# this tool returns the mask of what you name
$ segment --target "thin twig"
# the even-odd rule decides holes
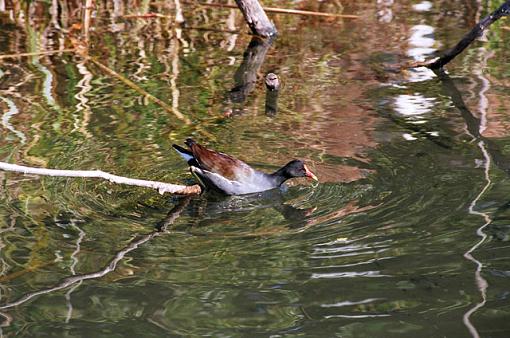
[[[134,179],[115,175],[98,170],[66,170],[52,169],[28,167],[4,162],[0,162],[0,169],[5,171],[18,172],[25,174],[33,174],[47,176],[72,177],[91,178],[101,178],[109,181],[113,183],[152,188],[158,190],[160,194],[169,193],[180,195],[196,195],[201,193],[201,189],[199,185],[188,186],[171,184],[162,182],[138,179]]]
[[[333,17],[340,18],[353,19],[357,19],[361,16],[355,15],[340,14],[320,12],[300,10],[290,9],[277,8],[273,7],[262,7],[267,12],[283,14],[299,15],[312,16]],[[186,4],[191,5],[196,5],[208,7],[229,8],[239,8],[235,5],[224,4],[208,3],[190,3],[186,2]]]
[[[24,57],[35,56],[48,55],[67,52],[73,52],[76,50],[73,48],[71,49],[64,49],[47,51],[39,52],[22,53],[12,54],[0,55],[0,60],[4,59],[13,58]]]

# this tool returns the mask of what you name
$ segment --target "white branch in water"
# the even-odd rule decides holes
[[[25,174],[31,174],[47,176],[73,177],[90,178],[101,178],[109,181],[113,183],[122,184],[152,188],[158,190],[160,194],[169,193],[183,195],[189,195],[200,194],[201,190],[200,186],[196,185],[191,186],[177,185],[168,183],[138,179],[134,179],[115,175],[98,170],[62,170],[30,167],[0,162],[0,169],[6,171],[19,172]]]

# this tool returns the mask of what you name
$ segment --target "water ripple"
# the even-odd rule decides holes
[[[355,301],[353,302],[351,301],[344,301],[336,303],[328,304],[321,304],[321,307],[327,308],[332,307],[343,307],[357,305],[363,304],[372,303],[379,300],[384,300],[384,298],[370,298],[359,301]]]
[[[389,317],[392,315],[388,314],[369,314],[365,315],[328,315],[323,317],[327,319],[334,318],[346,318],[357,319],[370,318],[385,317]]]
[[[393,277],[390,275],[385,275],[380,273],[380,271],[352,271],[350,272],[343,272],[321,273],[313,273],[311,276],[312,279],[320,279],[327,278],[325,279],[339,278],[343,278],[366,277],[372,278],[387,277]]]
[[[14,133],[14,134],[20,138],[20,140],[21,144],[25,144],[27,139],[24,133],[20,131],[15,129],[10,122],[11,117],[19,113],[19,111],[15,103],[11,100],[5,97],[0,97],[4,102],[8,105],[9,109],[2,117],[2,125],[7,129]]]

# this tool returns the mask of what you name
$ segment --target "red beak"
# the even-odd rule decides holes
[[[310,171],[306,165],[304,165],[305,172],[305,176],[314,180],[318,181],[318,179],[316,175],[312,172]]]

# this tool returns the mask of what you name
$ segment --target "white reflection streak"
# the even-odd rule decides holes
[[[15,230],[17,215],[11,213],[10,218],[10,225],[8,228],[4,228],[0,229],[0,234],[6,232]],[[6,262],[4,258],[1,258],[0,260],[2,268],[0,272],[0,276],[2,276],[9,270],[11,266]],[[3,237],[0,237],[0,253],[6,245],[3,241]],[[4,287],[0,285],[0,291]],[[0,298],[1,300],[1,295]]]
[[[74,221],[73,220],[72,225],[77,231],[78,229],[79,234],[78,238],[76,242],[76,247],[75,251],[71,254],[71,258],[73,262],[70,267],[71,272],[74,276],[76,273],[75,268],[78,262],[77,255],[80,252],[81,248],[81,243],[86,234],[81,228],[76,225]]]
[[[392,21],[393,17],[393,12],[391,7],[393,6],[394,2],[394,0],[377,0],[377,17],[379,22],[385,23],[389,23]]]
[[[390,249],[388,248],[382,248],[384,249],[374,250],[354,251],[349,252],[335,255],[326,254],[322,255],[314,253],[311,257],[311,258],[316,259],[328,259],[346,257],[358,256],[362,255],[375,254],[380,254]]]
[[[226,21],[227,28],[231,31],[235,31],[236,29],[235,22],[237,10],[231,10],[229,16]],[[238,35],[239,34],[232,34],[228,33],[226,51],[231,52],[235,47]]]
[[[428,98],[417,92],[410,94],[402,94],[396,97],[394,104],[396,113],[406,117],[410,122],[417,123],[425,123],[426,121],[423,115],[428,114],[435,103],[435,98]],[[419,24],[411,27],[408,41],[409,47],[406,53],[415,60],[422,60],[435,51],[437,43],[434,37],[435,28],[431,26],[423,24]],[[407,79],[410,82],[416,82],[428,80],[434,77],[434,73],[429,69],[425,67],[422,67],[411,70],[408,74]],[[405,133],[401,136],[408,141],[414,141],[419,139],[410,133]],[[417,9],[421,11],[426,11],[430,8],[425,5]]]
[[[362,272],[343,272],[321,273],[313,273],[311,276],[312,279],[322,279],[327,278],[325,279],[340,278],[345,278],[366,277],[370,278],[389,277],[393,277],[390,275],[383,275],[378,271],[366,271]]]
[[[46,99],[49,105],[53,107],[57,106],[56,105],[56,101],[53,97],[52,91],[53,75],[49,69],[41,64],[36,58],[33,62],[33,63],[45,76],[45,78],[43,82],[43,95]]]
[[[484,264],[471,255],[472,253],[484,243],[488,236],[484,233],[484,229],[493,221],[487,213],[474,210],[476,205],[480,199],[492,184],[490,177],[491,158],[482,139],[478,145],[484,157],[484,177],[487,183],[473,201],[472,201],[468,210],[470,214],[479,216],[483,218],[485,223],[477,229],[476,233],[481,239],[467,251],[464,253],[464,257],[468,260],[476,264],[475,277],[476,284],[480,293],[482,300],[466,312],[463,316],[463,322],[474,338],[479,338],[480,336],[477,330],[470,320],[471,315],[486,304],[487,299],[486,295],[488,286],[487,280],[482,277],[481,272]],[[478,70],[478,76],[482,82],[482,89],[480,90],[479,107],[481,116],[479,130],[480,134],[486,129],[487,121],[487,112],[489,103],[485,93],[489,88],[489,81],[484,77],[482,72]],[[489,57],[492,56],[492,53],[485,53],[480,64],[478,69],[485,69]],[[485,52],[485,48],[480,48],[481,53]]]
[[[179,45],[180,41],[186,41],[182,39],[182,31],[180,28],[176,28],[176,39],[173,39],[170,45],[171,50],[170,52],[172,56],[172,75],[170,80],[172,96],[172,107],[175,112],[179,113],[179,100],[180,92],[177,86],[177,81],[179,74]]]
[[[429,1],[423,1],[420,3],[416,4],[412,6],[415,11],[422,12],[426,12],[431,10],[433,6],[431,2]]]
[[[22,144],[25,144],[27,139],[23,132],[16,130],[9,121],[12,116],[17,114],[20,112],[19,111],[16,105],[13,101],[9,99],[4,97],[0,97],[7,105],[9,109],[2,117],[2,125],[7,129],[14,133],[14,134],[20,138]]]
[[[86,129],[91,116],[91,112],[86,95],[92,88],[90,84],[93,77],[92,73],[87,69],[85,65],[85,61],[84,61],[77,64],[78,71],[84,77],[78,82],[77,87],[81,89],[74,97],[80,102],[76,106],[76,112],[83,112],[83,121],[80,122],[77,114],[73,114],[75,120],[74,123],[74,128],[72,131],[80,130],[81,133],[87,137],[91,137],[92,136]]]
[[[330,304],[321,304],[321,307],[325,308],[336,307],[342,307],[349,306],[366,304],[375,302],[376,301],[383,300],[383,298],[369,298],[367,299],[355,302],[350,301],[346,301]]]
[[[71,301],[71,293],[76,289],[82,284],[82,281],[80,281],[74,286],[65,294],[65,298],[67,303],[68,310],[66,316],[65,323],[69,323],[70,319],[72,318],[73,308]]]
[[[10,226],[4,229],[0,229],[0,234],[9,231],[15,230],[16,221],[17,215],[13,214],[10,217]],[[4,337],[2,328],[7,323],[8,325],[12,321],[12,317],[5,313],[0,312],[0,316],[4,317],[5,321],[4,324],[0,328],[0,338]],[[0,274],[2,277],[10,268],[9,264],[2,258],[1,260],[2,266],[2,270]],[[6,286],[0,284],[0,299],[2,299],[3,294],[6,294]],[[3,242],[2,238],[0,238],[0,250],[1,252],[6,245]]]
[[[370,249],[387,248],[391,245],[385,243],[389,241],[385,241],[367,244],[356,244],[340,246],[328,247],[322,247],[314,248],[313,254],[326,254],[330,253],[351,252],[357,252],[362,250],[369,249],[368,253],[369,252],[376,252],[376,250],[372,250]]]
[[[182,8],[179,0],[174,0],[175,6],[175,13],[176,11],[175,17],[175,21],[180,24],[184,22],[185,22],[185,20],[182,12]]]
[[[58,21],[58,0],[52,0],[51,3],[51,5],[49,11],[51,15],[51,21],[55,28],[60,30],[61,28]]]
[[[336,265],[330,265],[318,267],[314,268],[317,269],[328,269],[339,268],[354,267],[358,267],[358,266],[370,264],[377,263],[384,260],[392,259],[395,257],[382,257],[380,258],[376,258],[365,261],[355,263]],[[315,259],[320,258],[318,259],[330,258],[330,256],[316,257],[318,256],[311,256],[312,259]]]
[[[146,58],[147,60],[145,49],[145,39],[140,39],[139,38],[138,43],[139,56],[134,63],[134,64],[138,66],[138,69],[133,73],[133,77],[138,81],[143,81],[147,80],[147,76],[143,75],[144,71],[150,67],[145,64]]]
[[[336,318],[345,318],[356,319],[369,318],[386,317],[390,317],[390,315],[388,314],[374,314],[370,315],[329,315],[324,317],[325,319]]]
[[[420,116],[430,112],[432,107],[434,107],[435,103],[435,98],[428,98],[418,93],[414,93],[413,95],[402,94],[398,96],[395,100],[395,108],[396,112],[403,116],[410,117],[415,116],[422,117]]]
[[[436,51],[436,41],[434,37],[435,28],[431,26],[423,24],[412,26],[410,32],[411,34],[408,41],[410,47],[407,51],[407,55],[418,61],[426,58],[427,56]],[[428,80],[434,77],[433,71],[425,67],[419,67],[410,72],[408,80],[411,82],[415,82]]]
[[[480,308],[484,306],[486,302],[486,292],[488,285],[487,281],[480,275],[484,264],[472,256],[472,252],[474,251],[486,240],[487,236],[483,231],[492,221],[490,217],[487,213],[476,211],[474,209],[481,196],[485,193],[492,183],[489,174],[489,172],[491,161],[490,157],[482,140],[478,144],[485,159],[485,168],[484,172],[486,181],[486,184],[478,195],[471,203],[469,209],[469,214],[480,216],[484,219],[485,223],[477,229],[476,234],[482,238],[464,254],[465,258],[475,263],[476,265],[475,277],[476,283],[482,297],[482,301],[477,304],[464,314],[463,321],[473,337],[478,338],[480,337],[476,329],[470,320],[470,316]]]
[[[482,87],[479,94],[479,109],[481,114],[480,119],[479,133],[482,134],[486,130],[487,126],[487,112],[489,105],[488,97],[484,94],[489,90],[490,85],[489,81],[483,74],[482,70],[479,69],[474,72],[478,77],[482,83]],[[491,53],[487,53],[483,58],[482,65],[484,70],[486,68],[487,60],[493,55],[492,51]],[[480,48],[480,52],[482,53],[486,52],[485,48]]]
[[[71,224],[79,233],[78,239],[76,241],[76,247],[75,251],[71,255],[72,263],[70,267],[70,272],[71,270],[72,275],[76,275],[75,268],[78,262],[77,254],[81,251],[81,243],[86,234],[81,228],[76,225],[74,220],[71,220]],[[71,295],[73,291],[81,285],[82,281],[80,281],[68,291],[65,295],[65,297],[68,309],[65,322],[68,323],[72,317],[73,307],[71,301]]]

